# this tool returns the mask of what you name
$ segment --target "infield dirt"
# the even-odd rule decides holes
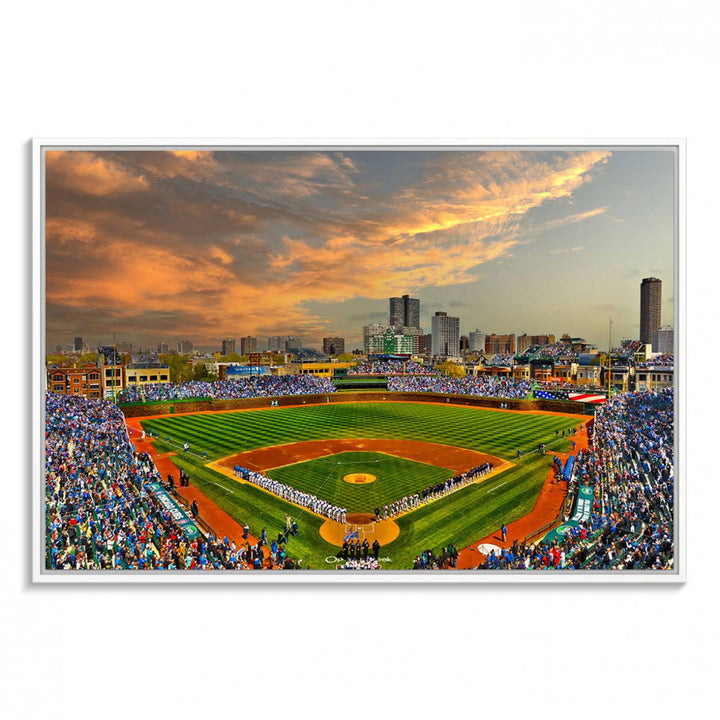
[[[458,474],[488,462],[493,464],[493,471],[479,479],[484,480],[514,465],[495,456],[463,448],[418,441],[375,439],[328,439],[315,441],[308,441],[261,448],[237,454],[211,462],[207,466],[240,482],[246,482],[235,475],[233,468],[237,465],[258,472],[265,472],[274,468],[348,451],[368,451],[381,452],[427,464],[440,464]],[[375,538],[383,546],[396,539],[401,531],[392,518],[377,522],[373,515],[348,515],[346,523],[326,519],[319,531],[322,538],[333,545],[341,546],[345,537],[349,532],[358,531],[361,540],[367,537],[371,543]]]
[[[221,538],[226,536],[238,545],[244,544],[242,525],[219,507],[196,486],[191,479],[189,486],[185,487],[176,486],[176,491],[190,504],[193,500],[197,501],[199,514],[215,531]],[[169,473],[178,478],[178,469],[172,460],[176,453],[159,453],[154,446],[154,439],[148,437],[142,438],[143,431],[139,421],[143,418],[127,418],[127,426],[131,434],[130,438],[138,452],[144,452],[150,455],[157,469],[165,479]],[[252,545],[257,544],[257,538],[249,533],[248,540]]]
[[[225,474],[232,473],[233,467],[237,465],[259,472],[264,472],[271,469],[348,451],[368,451],[385,453],[406,459],[432,465],[438,465],[460,473],[490,461],[496,469],[504,464],[508,466],[513,465],[495,456],[463,448],[433,443],[407,440],[369,439],[325,439],[292,443],[261,448],[236,454],[211,462],[208,466]]]

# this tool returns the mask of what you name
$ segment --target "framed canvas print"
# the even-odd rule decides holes
[[[286,141],[34,141],[34,437],[33,578],[40,582],[99,581],[132,582],[682,582],[685,578],[683,438],[684,150],[683,141]]]

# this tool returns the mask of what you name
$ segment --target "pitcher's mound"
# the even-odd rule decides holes
[[[376,480],[376,476],[371,474],[363,473],[350,473],[352,474],[345,475],[343,479],[346,482],[353,484],[368,484],[373,482]]]
[[[346,523],[330,520],[326,520],[321,526],[319,530],[321,537],[327,542],[336,546],[341,547],[345,538],[350,534],[357,531],[357,539],[361,542],[366,538],[371,545],[376,540],[383,546],[395,540],[400,535],[400,529],[394,520],[389,519],[384,521],[375,522],[374,515],[363,515],[362,518],[371,518],[372,522],[365,521],[357,522],[352,522],[350,517],[358,517],[348,515]]]

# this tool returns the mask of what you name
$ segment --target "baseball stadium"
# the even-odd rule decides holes
[[[671,570],[673,566],[673,389],[606,395],[568,391],[555,384],[492,378],[449,379],[425,368],[422,373],[385,376],[382,389],[339,389],[332,379],[298,376],[162,384],[138,394],[122,393],[113,401],[46,394],[46,570],[240,570],[379,571],[562,570]]]
[[[44,571],[264,573],[466,573],[679,572],[675,562],[674,313],[677,162],[676,146],[622,147],[361,146],[101,147],[39,145],[44,277],[44,432]]]

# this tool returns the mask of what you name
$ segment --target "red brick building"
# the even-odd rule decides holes
[[[101,379],[101,371],[94,365],[88,365],[81,367],[50,367],[47,372],[47,386],[49,391],[53,393],[80,396],[95,399],[101,399],[103,395]]]
[[[485,355],[506,354],[513,354],[516,350],[516,339],[514,334],[500,335],[493,334],[486,336],[485,343]]]

